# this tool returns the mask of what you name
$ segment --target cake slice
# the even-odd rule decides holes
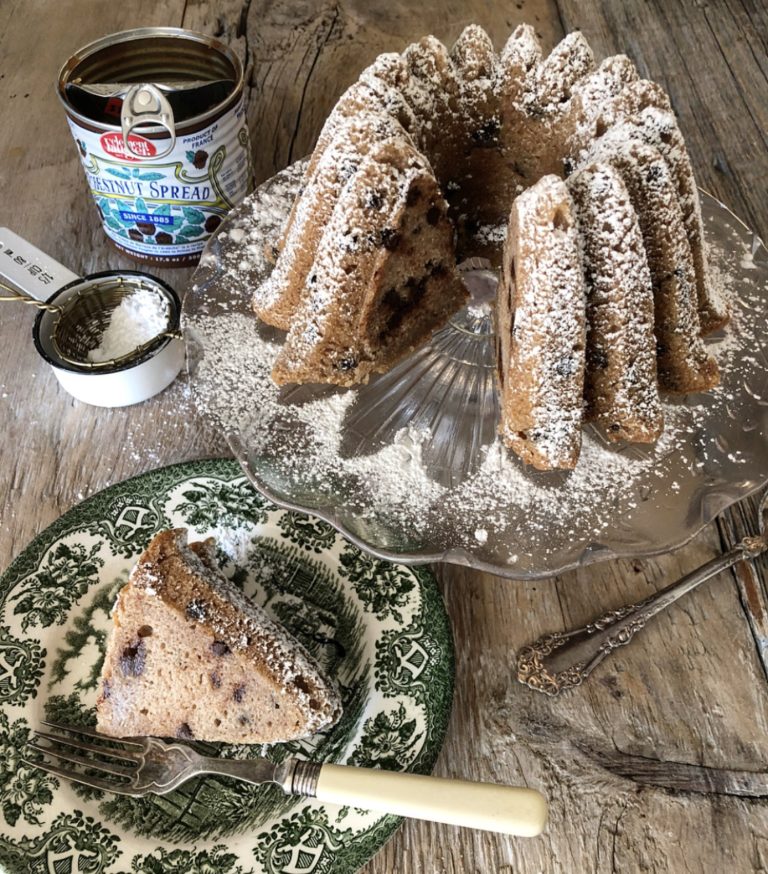
[[[101,678],[101,692],[97,701],[97,727],[102,734],[119,737],[146,735],[252,744],[280,742],[309,735],[334,723],[342,712],[339,696],[304,647],[225,577],[216,563],[214,539],[188,545],[185,528],[159,532],[138,561],[117,600]]]
[[[447,215],[447,206],[429,165],[413,146],[406,142],[390,144],[365,158],[357,172],[344,187],[320,241],[306,291],[271,373],[276,385],[291,383],[328,383],[347,386],[366,382],[371,373],[388,370],[392,364],[421,343],[467,301],[467,293],[456,271],[452,227]]]
[[[655,329],[659,383],[663,390],[675,393],[707,391],[719,383],[719,369],[703,343],[699,316],[695,268],[679,201],[667,163],[658,150],[639,140],[632,124],[617,124],[595,142],[591,153],[594,160],[611,164],[620,174],[629,194],[641,228],[654,291]]]
[[[283,330],[289,329],[305,291],[309,273],[312,267],[323,231],[329,220],[341,189],[357,170],[366,154],[384,147],[390,139],[411,141],[399,122],[382,111],[373,112],[363,111],[356,115],[339,121],[335,134],[312,173],[307,171],[303,192],[295,199],[287,222],[281,254],[271,275],[253,292],[253,309],[261,320]]]
[[[498,371],[501,393],[501,433],[503,441],[524,461],[541,470],[572,469],[580,454],[585,360],[585,286],[579,242],[572,201],[564,182],[554,175],[545,176],[516,199],[512,207],[497,300]]]
[[[591,164],[577,171],[568,178],[566,184],[574,202],[581,239],[587,295],[587,341],[586,352],[585,415],[602,427],[609,441],[654,442],[663,430],[663,418],[658,390],[654,332],[654,302],[652,285],[639,224],[627,191],[617,171],[608,164]]]

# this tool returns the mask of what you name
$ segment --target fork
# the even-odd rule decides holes
[[[42,722],[56,733],[39,730],[27,746],[36,758],[24,759],[25,763],[60,777],[98,789],[125,795],[167,794],[196,775],[214,774],[236,778],[252,784],[275,783],[287,795],[313,797],[321,801],[403,816],[527,837],[540,834],[547,820],[547,802],[539,792],[532,789],[314,762],[290,758],[277,765],[263,757],[245,760],[221,759],[202,755],[188,745],[168,742],[152,737],[111,738],[84,727]]]

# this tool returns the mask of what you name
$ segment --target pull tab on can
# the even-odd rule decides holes
[[[137,84],[130,88],[124,96],[121,112],[121,123],[123,140],[126,150],[137,159],[144,159],[148,156],[136,150],[129,136],[140,125],[152,125],[164,127],[170,135],[165,150],[157,153],[152,157],[160,158],[172,153],[176,140],[173,111],[169,103],[159,88],[151,84]]]

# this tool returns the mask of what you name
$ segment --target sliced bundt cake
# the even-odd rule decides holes
[[[147,735],[239,743],[274,743],[308,735],[334,723],[342,711],[339,696],[304,647],[225,577],[217,566],[214,540],[187,545],[184,528],[159,532],[139,559],[127,583],[120,592],[113,613],[114,624],[108,642],[97,705],[97,727],[104,734],[120,737]]]
[[[387,368],[444,323],[465,299],[454,270],[457,259],[481,252],[503,262],[504,274],[497,306],[505,440],[522,457],[541,467],[572,467],[578,455],[576,384],[584,384],[586,412],[613,439],[653,441],[662,427],[657,388],[674,392],[706,391],[718,382],[718,369],[701,336],[727,323],[728,312],[707,269],[699,198],[691,164],[668,97],[657,84],[641,79],[629,58],[618,54],[597,64],[583,35],[573,32],[545,56],[532,26],[518,26],[498,55],[484,30],[471,24],[448,51],[435,37],[426,37],[397,54],[382,54],[341,97],[323,128],[287,226],[274,274],[254,295],[254,309],[264,320],[289,332],[273,371],[275,382],[327,382],[352,386]],[[544,320],[537,307],[564,303],[565,286],[548,284],[556,252],[572,285],[571,307],[580,298],[585,309],[580,322],[589,326],[585,378],[576,357],[585,355],[570,329],[563,334],[556,319]],[[488,244],[477,229],[507,223],[506,246]],[[576,362],[576,370],[561,375],[555,367],[558,360]],[[517,289],[512,267],[524,276],[524,287]],[[412,186],[426,195],[408,203]],[[546,303],[530,303],[534,287]],[[540,373],[525,370],[519,355]],[[552,397],[564,403],[556,416]]]

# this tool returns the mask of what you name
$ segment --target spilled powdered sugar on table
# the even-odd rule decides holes
[[[723,385],[705,395],[663,399],[665,430],[655,445],[609,445],[592,426],[584,429],[581,457],[574,472],[543,474],[523,466],[486,427],[484,441],[473,440],[469,461],[460,470],[448,471],[433,462],[441,415],[454,415],[451,409],[438,410],[431,423],[418,419],[393,430],[385,417],[370,424],[370,433],[350,435],[350,418],[359,423],[356,406],[364,388],[342,389],[326,386],[275,387],[269,376],[284,335],[259,323],[249,305],[255,282],[270,273],[279,234],[303,170],[300,163],[278,175],[235,211],[202,260],[185,305],[184,324],[191,354],[190,384],[199,412],[222,429],[252,479],[274,500],[319,514],[380,554],[434,558],[442,556],[520,576],[537,576],[579,563],[589,550],[625,554],[653,552],[656,537],[665,549],[671,520],[679,543],[694,534],[710,490],[715,503],[705,511],[712,518],[719,495],[735,488],[745,495],[768,475],[768,458],[756,456],[748,426],[751,403],[759,406],[767,394],[763,346],[766,266],[755,262],[744,233],[709,213],[706,226],[718,243],[709,250],[714,279],[728,296],[735,296],[731,326],[706,340],[723,373]],[[491,318],[487,305],[469,304],[467,318],[478,322]],[[745,424],[734,438],[734,421]],[[374,380],[368,389],[391,385]],[[408,396],[398,408],[399,422]],[[719,481],[720,472],[727,469],[727,480]]]

